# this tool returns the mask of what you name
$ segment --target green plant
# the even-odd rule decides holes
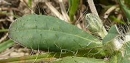
[[[12,46],[13,44],[14,46],[14,42],[11,40],[7,40],[7,41],[2,42],[4,43],[0,43],[0,53],[4,51],[8,48]]]
[[[122,52],[129,51],[127,48],[126,43],[130,43],[128,42],[121,41],[123,43],[120,43],[121,38],[120,39],[120,34],[116,26],[117,25],[112,26],[108,33],[107,31],[106,33],[104,26],[103,28],[102,22],[98,23],[100,20],[100,18],[95,16],[95,18],[93,14],[86,15],[87,20],[89,20],[91,21],[87,23],[89,24],[88,29],[91,29],[92,32],[97,35],[101,37],[102,37],[103,41],[96,37],[80,29],[73,25],[67,23],[57,18],[49,16],[41,15],[28,15],[17,19],[11,26],[9,30],[9,37],[16,42],[17,42],[26,47],[38,50],[38,49],[41,50],[50,51],[54,53],[59,53],[62,55],[58,56],[62,58],[58,60],[60,61],[55,60],[54,63],[62,63],[68,61],[68,63],[82,63],[80,62],[89,63],[108,63],[106,62],[118,63],[118,58],[121,61],[129,61],[126,59],[124,59],[124,55],[127,56]],[[110,59],[110,61],[106,61],[101,58],[106,58]],[[63,56],[74,56],[72,57],[66,57],[62,59]],[[68,52],[71,53],[73,54],[71,55],[69,55]],[[63,52],[66,55],[62,56]],[[93,20],[98,22],[92,22]],[[97,26],[100,24],[102,26]],[[69,59],[74,59],[72,60],[67,60]],[[100,34],[103,33],[103,35]],[[121,59],[119,58],[123,58],[123,59]],[[82,57],[79,56],[84,56]],[[103,31],[100,31],[101,30]],[[80,57],[77,57],[78,56]],[[86,60],[88,61],[85,61]]]
[[[118,1],[120,5],[121,9],[124,13],[130,22],[130,7],[128,3],[127,5],[127,2],[130,3],[130,1],[128,0],[118,0]]]
[[[74,24],[75,22],[74,17],[79,6],[80,2],[80,0],[69,0],[69,15],[71,23]]]
[[[90,48],[94,48],[101,47],[102,45],[102,43],[97,39],[93,36],[89,34],[84,31],[77,28],[77,27],[67,23],[63,21],[56,18],[50,16],[36,15],[27,15],[29,16],[25,16],[21,18],[17,19],[17,21],[12,24],[10,28],[10,33],[9,31],[10,36],[9,37],[25,46],[30,47],[28,48],[39,49],[54,51],[68,50],[72,51],[76,51],[82,49]],[[75,46],[71,48],[70,48],[71,46]],[[23,20],[24,18],[24,22]],[[24,38],[24,42],[23,40]]]

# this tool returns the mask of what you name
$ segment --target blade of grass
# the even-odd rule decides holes
[[[1,28],[0,33],[3,32],[8,32],[8,29],[2,29]]]
[[[118,1],[120,5],[121,9],[124,13],[128,19],[130,23],[130,8],[127,6],[126,5],[123,0],[118,0]],[[130,3],[130,2],[129,1],[129,3]]]
[[[129,9],[130,7],[130,0],[124,0],[124,2]]]
[[[55,8],[53,8],[55,7],[51,5],[53,4],[49,3],[51,2],[45,1],[46,6],[48,6],[48,7],[59,19],[64,20],[64,17],[60,14],[62,13],[58,13],[60,12]],[[67,22],[67,21],[66,20],[66,22]]]
[[[32,3],[33,0],[28,0],[28,5],[31,9]]]
[[[0,63],[29,63],[27,62],[31,63],[34,62],[47,61],[47,62],[52,61],[54,60],[53,56],[50,55],[50,53],[46,53],[46,54],[37,55],[33,55],[27,56],[17,57],[5,59],[0,60]]]
[[[67,20],[69,23],[70,20],[68,15],[66,11],[66,9],[64,5],[63,0],[59,0],[59,2],[62,14],[66,22]]]
[[[96,15],[99,16],[95,6],[93,0],[88,0],[88,2],[91,12]]]
[[[78,9],[80,2],[80,0],[69,0],[69,7],[70,5],[69,9],[70,7],[69,11],[69,15],[71,23],[74,24],[75,23],[74,18],[74,14],[75,16],[76,12]]]
[[[2,52],[13,45],[14,45],[14,42],[12,40],[8,40],[0,44],[0,54]]]

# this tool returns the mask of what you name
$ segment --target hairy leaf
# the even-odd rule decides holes
[[[96,15],[91,13],[87,13],[89,14],[86,14],[86,23],[85,23],[88,30],[94,34],[99,36],[103,39],[107,34],[107,32],[104,26],[103,25],[102,20]]]
[[[110,58],[110,63],[129,63],[130,61],[129,57],[130,59],[130,41],[128,42],[126,42],[121,50],[121,52],[118,52],[116,55],[112,56],[111,60]]]
[[[81,30],[75,26],[67,23],[57,18],[49,16],[41,15],[27,15],[29,16],[24,16],[20,18],[19,18],[13,23],[12,24],[9,30],[9,37],[16,42],[17,42],[29,48],[36,49],[44,50],[57,51],[66,50],[71,51],[89,48],[93,48],[100,47],[102,46],[100,41],[91,35],[87,33],[82,30]]]
[[[123,40],[120,40],[122,39],[118,36],[120,35],[118,30],[116,26],[117,25],[115,25],[111,27],[108,33],[103,40],[103,44],[104,48],[106,51],[106,53],[113,54],[113,52],[118,51],[121,47],[122,49],[123,43],[122,44]]]
[[[124,45],[125,51],[123,52],[122,59],[121,58],[120,63],[129,63],[130,61],[130,41],[128,42]]]

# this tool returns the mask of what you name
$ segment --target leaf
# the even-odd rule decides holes
[[[129,8],[130,8],[130,0],[124,0],[125,5]]]
[[[130,61],[130,40],[128,43],[127,41],[125,45],[124,43],[124,45],[120,52],[115,55],[111,57],[110,62],[111,63],[129,63]]]
[[[111,58],[110,58],[108,63],[124,63],[122,62],[122,58],[121,54],[122,56],[121,52],[119,52],[116,54],[111,56]]]
[[[126,23],[123,21],[119,19],[114,16],[110,16],[110,18],[114,23],[121,24],[125,25]]]
[[[121,43],[120,42],[121,39],[119,39],[119,31],[117,29],[116,25],[115,25],[111,27],[108,33],[103,40],[103,45],[106,53],[111,55],[112,54],[116,51],[117,51],[121,48],[123,44]]]
[[[129,20],[130,22],[130,11],[129,7],[126,6],[124,2],[124,0],[118,0],[121,8],[122,11],[123,9],[123,13],[124,12],[126,16]],[[129,2],[130,4],[130,1]]]
[[[76,23],[74,21],[74,16],[76,13],[76,12],[78,9],[80,2],[80,0],[69,0],[69,8],[70,8],[69,12],[69,16],[72,23]]]
[[[0,33],[3,32],[8,32],[8,29],[2,29],[1,28]]]
[[[115,25],[111,27],[107,35],[103,40],[103,44],[105,44],[110,41],[114,39],[118,34],[119,36],[119,32],[117,30],[116,25]]]
[[[28,5],[31,9],[32,5],[32,1],[34,0],[28,0]]]
[[[125,38],[126,43],[127,42],[130,41],[129,37],[130,39],[130,30],[126,33]]]
[[[0,63],[41,63],[42,62],[49,63],[55,60],[55,58],[51,56],[50,57],[50,53],[43,53],[45,54],[35,55],[31,55],[18,57],[13,57],[5,59],[0,59]],[[54,55],[53,54],[53,56],[54,56]]]
[[[101,59],[90,58],[80,57],[76,57],[72,56],[74,57],[65,57],[58,61],[52,62],[55,63],[105,63],[105,61]]]
[[[123,58],[122,59],[120,62],[121,63],[129,63],[130,61],[130,41],[128,42],[126,42],[126,44],[124,46],[125,49]]]
[[[102,47],[102,45],[100,41],[91,35],[80,29],[73,25],[67,23],[57,18],[49,16],[41,15],[27,15],[29,16],[24,16],[20,18],[19,18],[13,23],[12,24],[10,27],[9,32],[9,37],[16,42],[20,43],[20,44],[29,48],[36,49],[44,50],[57,51],[65,50],[70,51],[76,51],[82,49],[82,50],[88,48],[93,48]]]
[[[14,45],[14,42],[12,40],[8,40],[2,43],[0,43],[0,52],[2,52],[13,45]]]
[[[96,15],[91,13],[87,13],[89,14],[86,14],[86,23],[85,23],[88,30],[94,34],[94,35],[98,35],[98,38],[100,36],[102,40],[107,34],[107,32],[104,26],[103,25],[102,20]],[[88,24],[88,25],[87,26],[87,24]]]

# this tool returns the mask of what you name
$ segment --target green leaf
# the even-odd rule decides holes
[[[91,13],[87,13],[89,14],[86,14],[86,23],[85,23],[88,30],[93,33],[93,34],[98,36],[99,37],[100,36],[102,40],[107,34],[107,32],[104,26],[103,25],[102,20],[100,19],[101,18],[96,15]]]
[[[112,56],[109,63],[129,63],[130,61],[129,57],[130,59],[130,41],[128,42],[125,43],[127,44],[124,44],[123,48],[119,51],[121,52],[119,52],[115,55]]]
[[[16,42],[17,42],[29,48],[36,49],[44,50],[57,51],[65,50],[69,51],[73,51],[82,50],[88,48],[93,48],[102,47],[102,45],[100,41],[91,35],[80,29],[73,25],[67,23],[57,18],[49,16],[41,15],[27,15],[29,16],[24,16],[18,19],[13,23],[12,24],[9,30],[9,37]]]
[[[124,0],[125,5],[129,8],[130,8],[130,0]]]
[[[105,63],[105,61],[101,59],[90,58],[80,57],[65,57],[57,61],[53,62],[54,63]]]
[[[122,56],[121,52],[120,52],[116,53],[116,54],[111,56],[111,58],[109,58],[109,62],[107,63],[123,63],[122,60],[123,57]]]
[[[76,12],[78,9],[80,2],[80,0],[69,0],[69,16],[72,23],[75,23],[74,18],[74,14],[75,16]]]
[[[118,0],[121,8],[122,11],[123,9],[123,13],[124,12],[126,16],[129,20],[130,22],[130,8],[126,6],[128,5],[125,5],[124,0]],[[130,4],[130,1],[129,2]]]
[[[114,16],[110,16],[110,18],[114,23],[121,24],[125,25],[126,24],[125,21],[123,21],[119,19]]]
[[[33,0],[28,0],[28,6],[31,8]]]
[[[119,35],[119,32],[117,30],[116,25],[115,25],[111,27],[107,35],[103,40],[103,44],[105,44],[112,40],[118,35]]]
[[[124,45],[125,52],[124,50],[124,55],[122,57],[122,61],[121,59],[120,63],[129,63],[130,61],[130,41],[128,42]]]
[[[1,28],[0,33],[3,32],[8,32],[8,29],[2,29]]]
[[[121,48],[123,44],[121,42],[120,44],[120,39],[118,39],[119,34],[119,30],[118,32],[116,25],[115,25],[111,27],[108,33],[103,40],[103,45],[106,53],[111,55],[112,54],[116,51],[117,51]]]
[[[14,42],[12,40],[8,40],[2,43],[0,43],[0,52],[2,52],[13,45],[14,45]]]
[[[13,57],[5,59],[0,59],[0,63],[40,63],[44,61],[46,63],[51,62],[55,60],[53,56],[55,55],[51,56],[50,57],[50,53],[44,53],[46,54],[35,55],[31,55],[19,57]]]

